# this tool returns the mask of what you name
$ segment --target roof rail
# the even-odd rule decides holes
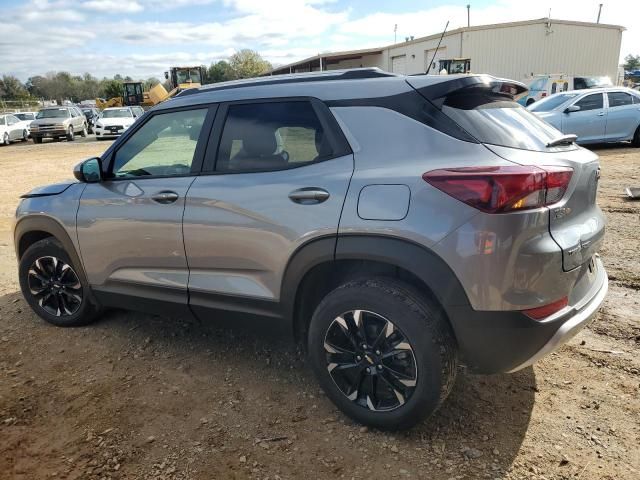
[[[229,89],[280,84],[342,80],[361,79],[385,77],[393,77],[398,75],[388,72],[386,72],[376,67],[364,68],[337,70],[318,72],[314,72],[276,75],[217,83],[203,86],[198,88],[188,89],[184,90],[176,96],[179,97],[202,93]]]

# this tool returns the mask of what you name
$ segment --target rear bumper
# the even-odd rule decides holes
[[[519,311],[474,311],[469,306],[449,307],[447,310],[455,331],[463,361],[474,373],[495,373],[514,372],[529,366],[558,348],[574,336],[593,319],[604,299],[608,290],[608,277],[600,259],[596,257],[596,277],[587,292],[569,307],[542,321],[533,320]]]

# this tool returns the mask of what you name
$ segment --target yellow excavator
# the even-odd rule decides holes
[[[199,88],[202,84],[203,70],[201,66],[195,67],[171,67],[169,71],[165,72],[165,77],[169,82],[171,89],[168,93],[163,84],[157,84],[148,91],[144,92],[142,82],[123,82],[123,97],[116,97],[106,100],[96,98],[96,107],[102,110],[111,107],[134,106],[141,106],[146,109],[151,107],[172,97],[183,90],[193,88]]]

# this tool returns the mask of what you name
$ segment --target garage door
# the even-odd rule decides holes
[[[402,74],[406,74],[406,55],[400,55],[402,56],[398,56],[392,57],[392,72],[395,73]]]

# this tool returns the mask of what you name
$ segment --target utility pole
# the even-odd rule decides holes
[[[601,12],[602,10],[603,5],[601,2],[599,5],[599,9],[597,18],[597,22],[595,23],[600,23]]]
[[[470,27],[470,4],[467,4],[466,9],[467,7],[467,26]]]
[[[394,26],[394,44],[397,43],[397,29],[398,25],[396,23]]]

